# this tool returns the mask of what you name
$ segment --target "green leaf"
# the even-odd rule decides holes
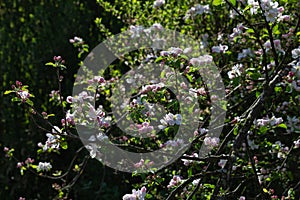
[[[68,147],[68,145],[66,141],[61,142],[60,144],[62,148],[62,149],[66,150]]]
[[[263,188],[263,191],[266,193],[268,193],[268,190],[265,188]]]
[[[188,177],[191,177],[193,175],[193,171],[192,168],[189,168],[188,171]]]
[[[184,55],[181,55],[180,58],[182,58],[186,60],[189,60],[188,56]]]
[[[37,152],[37,154],[39,154],[43,153],[43,150],[42,149],[38,149]]]
[[[287,129],[287,128],[286,124],[282,123],[277,126],[278,127],[282,128]]]
[[[10,100],[13,102],[19,102],[21,100],[17,97],[14,97]]]
[[[28,104],[31,106],[35,105],[34,104],[31,100],[27,99],[26,102]]]
[[[268,130],[269,129],[265,126],[261,126],[263,127],[260,127],[259,131],[261,134],[265,134]]]
[[[9,94],[15,91],[12,90],[8,90],[4,92],[4,96],[5,95]]]
[[[62,172],[61,170],[57,171],[51,175],[55,176],[59,176],[63,173]]]
[[[218,6],[222,4],[223,2],[223,0],[213,0],[213,4],[214,6]]]
[[[261,77],[261,74],[259,73],[250,73],[252,72],[248,73],[252,79],[257,80]]]
[[[230,0],[231,3],[235,6],[236,6],[236,0]]]
[[[235,127],[233,133],[234,135],[238,135],[238,127]]]
[[[280,86],[276,86],[274,89],[276,93],[278,93],[282,92],[282,88]]]
[[[272,33],[277,34],[275,35],[279,35],[281,33],[279,29],[279,25],[278,24],[274,26]]]
[[[248,33],[254,33],[254,30],[251,28],[250,28],[245,31]]]
[[[81,170],[80,169],[79,165],[75,164],[74,169],[73,170],[77,172]]]
[[[55,66],[57,65],[53,64],[55,63],[49,62],[44,65],[49,66],[57,67]]]
[[[61,64],[62,65],[59,65],[61,70],[67,69],[67,67],[66,66]]]
[[[36,169],[37,167],[37,165],[33,165],[32,163],[31,168]]]
[[[256,91],[255,96],[256,94],[256,98],[258,98],[261,94],[261,92],[260,91]]]

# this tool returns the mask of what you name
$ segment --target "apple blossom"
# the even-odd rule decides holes
[[[48,162],[39,162],[39,163],[36,169],[37,169],[38,173],[40,171],[50,171],[52,169],[52,165]]]

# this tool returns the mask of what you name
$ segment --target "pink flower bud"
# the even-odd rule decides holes
[[[289,76],[293,77],[295,74],[294,72],[290,71],[289,74]]]
[[[290,15],[283,15],[282,18],[284,21],[290,21]]]
[[[282,37],[284,38],[288,38],[292,35],[289,33],[285,34],[283,34]]]
[[[275,46],[279,46],[280,44],[280,40],[274,40],[274,44]]]
[[[34,161],[35,160],[31,158],[27,158],[25,161],[25,164],[32,164]]]
[[[65,126],[65,119],[61,119],[61,122],[62,126]]]
[[[73,97],[72,96],[68,96],[66,99],[67,103],[72,103],[73,101]]]
[[[18,162],[17,164],[17,168],[21,168],[23,165],[23,163],[22,162]]]
[[[105,81],[106,80],[102,77],[99,77],[101,78],[97,81],[100,83],[104,83]]]
[[[17,80],[16,82],[16,86],[19,87],[23,86],[22,85],[22,82],[21,82]]]
[[[9,150],[9,148],[8,147],[4,147],[3,151],[6,152],[10,151]]]
[[[146,187],[144,185],[141,189],[141,192],[144,193],[146,192]]]
[[[61,61],[62,57],[60,56],[54,56],[53,59],[55,62]]]
[[[284,6],[283,8],[282,6],[278,8],[278,12],[283,13],[284,11]]]

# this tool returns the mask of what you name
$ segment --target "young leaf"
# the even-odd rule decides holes
[[[236,6],[236,0],[230,0],[231,3],[235,6]]]
[[[63,150],[64,148],[66,150],[68,147],[68,145],[66,141],[61,142],[60,144]]]
[[[49,66],[57,67],[55,66],[57,65],[53,64],[55,63],[49,62],[44,65]]]
[[[214,6],[218,6],[222,4],[223,2],[223,0],[213,0],[213,4]]]
[[[286,124],[282,123],[277,126],[281,128],[287,129],[287,128]]]
[[[9,94],[15,91],[12,90],[8,90],[4,92],[4,96],[5,95]]]

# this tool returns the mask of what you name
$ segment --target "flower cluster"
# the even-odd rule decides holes
[[[240,60],[247,57],[252,57],[253,55],[253,53],[251,49],[249,48],[245,49],[243,49],[241,53],[238,53],[238,60]]]
[[[205,56],[201,56],[196,58],[191,58],[190,61],[191,65],[195,67],[199,67],[204,65],[211,64],[213,60],[213,57],[210,55],[203,55]]]
[[[194,162],[193,160],[185,159],[181,159],[181,162],[182,160],[185,166],[189,166],[190,164]],[[186,156],[194,158],[198,158],[199,157],[197,153],[194,153],[191,155],[184,154],[183,156]]]
[[[271,126],[275,126],[281,124],[283,121],[282,117],[277,118],[274,116],[273,115],[270,119],[267,115],[267,117],[260,119],[258,119],[253,123],[258,127],[270,125]]]
[[[223,159],[222,159],[218,162],[218,166],[222,168],[222,170],[225,166],[227,162],[227,160]]]
[[[182,139],[179,139],[175,140],[169,140],[165,143],[160,146],[161,147],[176,147],[181,145],[185,143],[184,142]]]
[[[224,53],[228,50],[228,46],[226,45],[219,44],[218,46],[213,46],[212,48],[212,52],[215,53]]]
[[[282,7],[277,7],[279,6],[278,2],[271,0],[263,0],[261,4],[261,8],[263,9],[264,13],[265,16],[267,21],[272,23],[276,21],[279,17],[282,17],[282,12],[283,14],[284,8]]]
[[[237,64],[233,66],[231,70],[227,73],[229,78],[230,79],[231,79],[241,76],[241,71],[243,68],[243,64]]]
[[[281,52],[283,54],[285,54],[285,52],[282,48],[281,45],[281,41],[278,39],[273,41],[274,43],[275,50]],[[271,43],[270,41],[266,41],[264,44],[264,48],[265,47],[267,52],[271,50],[269,49],[273,48],[271,47]]]
[[[234,28],[233,27],[233,32],[234,33],[230,34],[229,39],[230,40],[232,41],[234,38],[242,34],[244,30],[249,29],[246,27],[241,23],[239,24]]]
[[[157,126],[161,129],[164,129],[169,126],[180,125],[181,125],[182,121],[182,116],[179,114],[175,114],[175,115],[171,113],[167,113],[169,114],[166,114],[164,118],[160,120],[161,124],[162,125]]]
[[[153,2],[153,6],[154,8],[158,8],[161,7],[164,3],[165,5],[165,0],[155,0],[154,4]]]
[[[277,154],[277,158],[280,159],[284,159],[289,151],[289,147],[285,145],[280,141],[276,141],[272,146],[272,150],[271,148],[270,153],[275,154]]]
[[[177,186],[178,185],[183,181],[179,175],[174,175],[172,179],[170,181],[167,187],[167,188],[171,188]]]
[[[39,162],[38,167],[37,165],[37,169],[38,173],[40,171],[50,171],[52,169],[52,165],[48,162]]]
[[[69,39],[69,42],[73,44],[74,43],[82,44],[83,43],[83,39],[79,37],[75,36],[73,39]]]
[[[60,142],[62,131],[59,127],[55,126],[54,127],[52,130],[52,133],[47,133],[46,135],[48,138],[44,145],[41,143],[38,144],[38,146],[42,148],[44,152],[50,149],[53,150],[59,150],[60,148]]]
[[[134,167],[139,168],[149,168],[155,163],[153,161],[149,161],[149,162],[142,159],[139,161],[140,162],[134,164]]]
[[[196,5],[192,7],[187,11],[185,17],[184,15],[184,19],[193,18],[198,15],[200,15],[206,13],[210,13],[210,9],[209,5],[204,5],[196,4]]]
[[[153,126],[150,126],[149,122],[144,122],[141,124],[136,125],[138,129],[138,132],[141,134],[150,133],[154,130]]]
[[[75,38],[69,39],[69,41],[72,45],[73,43],[73,46],[77,48],[79,53],[78,52],[78,57],[79,59],[84,52],[88,52],[89,50],[89,46],[86,44],[85,43],[82,38],[81,38],[77,36],[73,37]]]
[[[146,187],[143,187],[139,190],[132,189],[134,190],[132,190],[132,194],[128,194],[124,195],[122,199],[125,200],[144,200],[144,199],[146,195],[146,191],[147,191]]]
[[[207,147],[212,149],[213,148],[217,147],[219,145],[220,139],[216,137],[205,137],[204,142],[204,143]]]
[[[12,101],[20,102],[22,103],[26,103],[30,105],[31,107],[33,104],[33,102],[28,98],[33,97],[35,96],[31,94],[30,94],[28,90],[28,86],[27,85],[23,85],[22,82],[18,81],[16,81],[15,84],[14,84],[11,86],[13,90],[9,90],[4,93],[5,94],[15,93],[16,94],[16,98],[13,98]]]
[[[176,57],[183,53],[183,50],[180,48],[176,47],[172,47],[167,51],[161,51],[160,54],[162,56],[172,56]]]
[[[154,92],[156,92],[161,89],[165,86],[164,83],[160,82],[162,83],[153,84],[142,86],[142,90],[141,93],[143,94],[147,93],[151,91]]]

